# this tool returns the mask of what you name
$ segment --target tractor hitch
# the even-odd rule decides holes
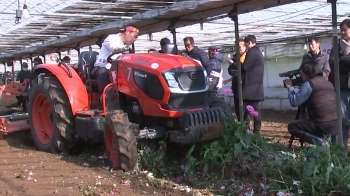
[[[14,132],[23,131],[29,130],[29,124],[27,123],[28,117],[28,113],[24,113],[18,112],[19,113],[14,113],[10,115],[6,115],[0,116],[0,139],[2,139],[3,135],[6,135]]]
[[[224,128],[224,122],[225,114],[221,108],[211,108],[203,110],[186,112],[182,115],[182,123],[183,131],[170,131],[170,141],[183,144],[188,144],[203,141],[212,140],[220,137],[221,133]]]
[[[134,133],[138,140],[139,139],[154,139],[158,138],[165,137],[167,133],[167,130],[161,127],[157,126],[154,128],[146,128],[141,130],[140,129],[138,133]]]

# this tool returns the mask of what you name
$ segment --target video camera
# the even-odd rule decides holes
[[[285,72],[279,73],[279,76],[282,77],[289,77],[291,79],[293,87],[294,86],[301,86],[303,82],[303,81],[300,75],[300,70],[298,69],[294,69],[296,70],[293,70]],[[283,80],[284,87],[287,88],[285,82],[285,80]]]

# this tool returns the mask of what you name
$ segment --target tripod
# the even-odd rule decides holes
[[[308,112],[307,108],[305,104],[301,104],[303,105],[298,106],[298,108],[295,120],[303,119],[307,119],[310,115],[309,110]],[[291,149],[293,141],[297,138],[293,135],[292,134],[289,140],[288,150],[289,149]],[[299,137],[299,140],[301,148],[303,148],[304,141],[302,141]]]

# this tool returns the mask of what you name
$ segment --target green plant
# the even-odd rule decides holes
[[[317,195],[321,196],[325,195],[349,195],[350,175],[350,159],[346,150],[338,146],[334,146],[329,150],[316,146],[318,147],[312,147],[302,150],[296,158],[290,156],[278,154],[275,158],[262,163],[261,172],[268,180],[271,190],[278,191],[282,191],[296,194],[301,193],[308,195]]]
[[[218,140],[207,142],[202,145],[198,145],[200,153],[199,161],[195,162],[194,157],[190,155],[194,152],[195,145],[189,150],[186,159],[187,159],[186,168],[191,168],[191,170],[185,170],[188,171],[192,171],[194,168],[194,166],[199,166],[198,170],[199,169],[206,173],[211,169],[218,166],[224,167],[228,165],[236,164],[239,168],[236,172],[243,174],[244,173],[249,173],[252,169],[248,166],[255,163],[257,159],[263,158],[268,155],[264,152],[269,152],[269,147],[263,138],[257,135],[247,134],[247,123],[238,123],[231,121],[225,121],[225,129]]]

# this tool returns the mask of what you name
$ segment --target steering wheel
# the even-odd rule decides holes
[[[115,51],[108,56],[107,58],[107,62],[112,64],[114,60],[113,61],[111,57],[114,55],[122,53],[128,51],[130,51],[129,47],[125,47],[120,49],[119,49],[116,51]]]

